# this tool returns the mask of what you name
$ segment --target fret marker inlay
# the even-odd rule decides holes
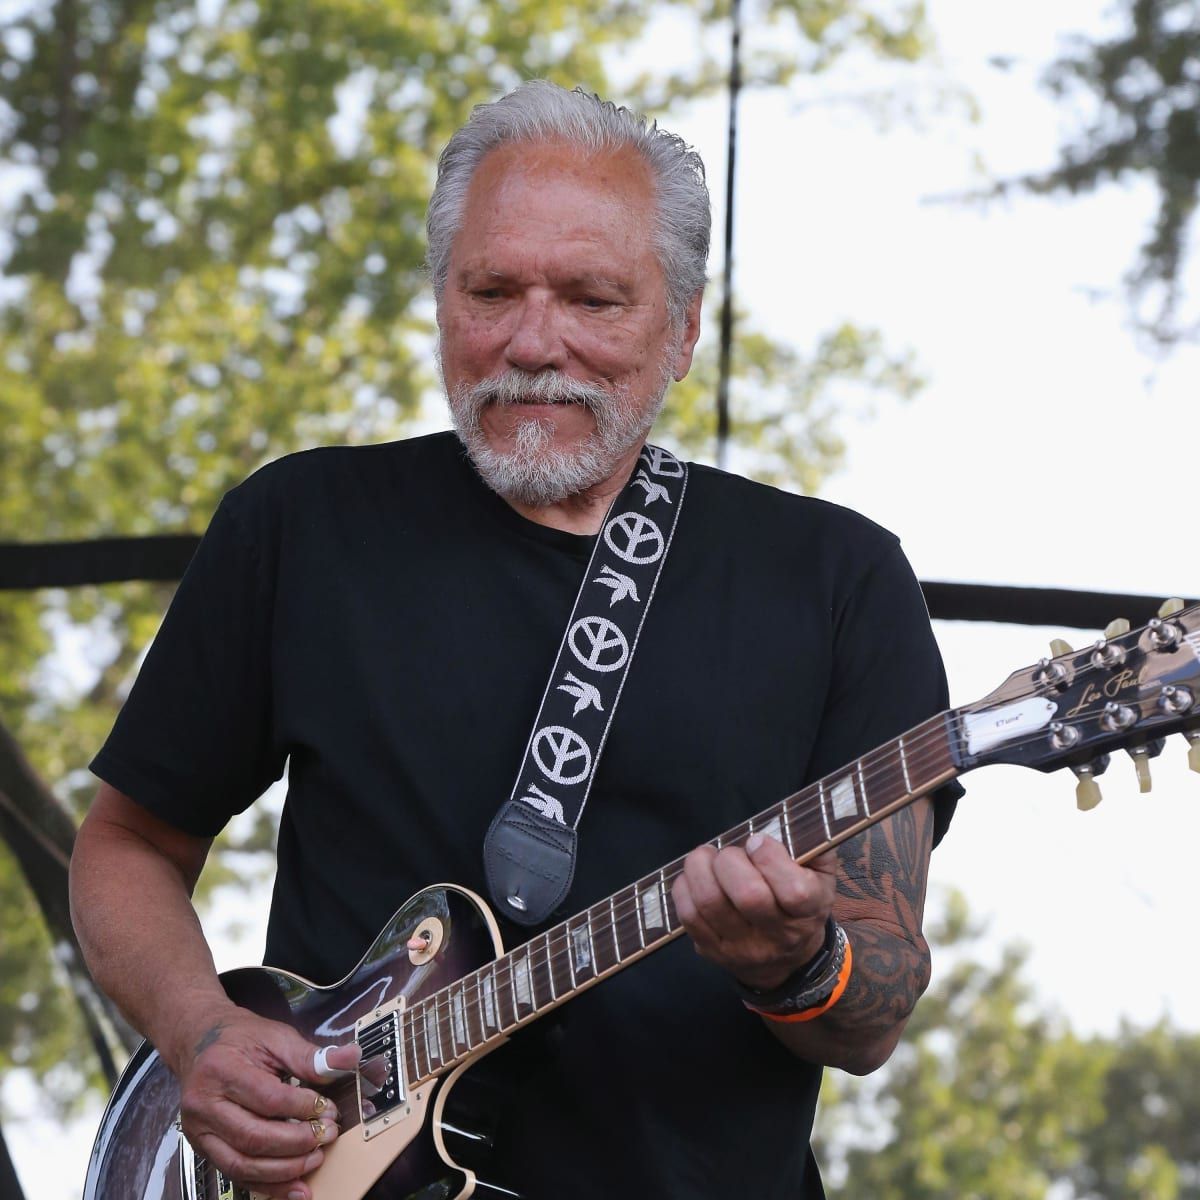
[[[829,795],[832,801],[833,814],[836,820],[857,816],[857,804],[852,776],[846,775],[831,788]]]
[[[658,891],[656,887],[649,887],[641,893],[642,908],[644,925],[649,929],[660,929],[664,927],[663,914]]]

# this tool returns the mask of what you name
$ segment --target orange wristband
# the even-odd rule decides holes
[[[745,1006],[767,1020],[780,1023],[796,1023],[809,1021],[821,1016],[832,1008],[839,1000],[847,987],[852,971],[852,946],[847,938],[845,946],[845,955],[833,990],[828,999],[816,1006],[791,1014],[785,1014],[762,1012],[748,1003]]]

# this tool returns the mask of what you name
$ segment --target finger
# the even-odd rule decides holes
[[[752,837],[747,843],[747,857],[771,891],[774,903],[786,916],[801,918],[825,917],[833,899],[827,878],[815,871],[794,862],[783,847],[773,839]]]
[[[361,1059],[361,1050],[357,1043],[350,1043],[338,1046],[321,1046],[314,1052],[311,1072],[308,1077],[318,1082],[324,1083],[333,1082],[353,1072]]]
[[[712,846],[701,846],[685,859],[683,877],[687,883],[691,899],[698,914],[717,936],[723,939],[733,940],[745,936],[749,927],[733,904],[717,876],[717,865],[725,851],[718,853]]]
[[[713,862],[713,871],[717,881],[732,908],[747,926],[757,928],[786,921],[789,917],[780,907],[770,884],[754,861],[741,848],[731,847],[721,853]]]
[[[213,1136],[246,1158],[276,1162],[301,1161],[318,1149],[330,1145],[338,1137],[338,1126],[332,1117],[311,1117],[299,1120],[281,1120],[262,1117],[235,1102],[226,1101],[202,1107],[186,1100],[183,1106],[184,1130],[194,1141],[197,1136]]]
[[[243,1186],[249,1186],[258,1194],[290,1198],[295,1194],[311,1195],[311,1191],[301,1181],[324,1162],[324,1152],[317,1148],[304,1155],[281,1158],[256,1155],[238,1150],[216,1134],[199,1136],[189,1135],[189,1139],[198,1152],[230,1179]]]
[[[720,939],[699,912],[692,897],[691,890],[686,877],[681,874],[676,880],[672,889],[672,897],[680,922],[698,949],[719,946]]]

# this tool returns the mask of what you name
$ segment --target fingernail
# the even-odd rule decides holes
[[[295,1190],[289,1191],[287,1200],[307,1200],[305,1192],[296,1188]]]
[[[747,853],[752,853],[762,846],[765,840],[763,836],[759,834],[753,834],[747,840],[745,845]]]

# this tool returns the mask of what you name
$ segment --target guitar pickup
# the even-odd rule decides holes
[[[402,1028],[403,997],[375,1009],[357,1022],[355,1037],[361,1051],[361,1058],[357,1070],[358,1104],[364,1139],[370,1139],[407,1113],[407,1093],[401,1040]]]

